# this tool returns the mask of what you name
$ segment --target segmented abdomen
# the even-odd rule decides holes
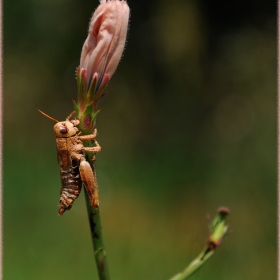
[[[62,188],[61,189],[61,194],[59,206],[59,216],[61,215],[67,210],[71,209],[72,205],[74,201],[79,195],[81,191],[82,185],[82,183],[79,172],[79,167],[78,162],[73,160],[72,162],[72,166],[69,168],[64,170],[62,166],[60,171]]]

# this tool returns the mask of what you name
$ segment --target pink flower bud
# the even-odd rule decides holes
[[[80,62],[80,68],[86,69],[88,86],[93,76],[96,72],[98,78],[97,89],[104,83],[105,74],[107,74],[107,80],[111,78],[121,58],[126,39],[129,15],[129,8],[126,1],[114,0],[100,0],[100,4],[94,13],[90,21],[88,36],[83,46]]]

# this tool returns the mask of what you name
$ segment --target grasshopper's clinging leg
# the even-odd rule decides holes
[[[93,132],[93,134],[85,135],[83,135],[79,136],[80,140],[84,141],[85,140],[94,140],[96,138],[97,134],[97,129],[95,128]]]
[[[93,132],[93,134],[79,136],[80,140],[84,141],[88,140],[92,140],[94,141],[96,146],[94,147],[85,147],[84,146],[83,151],[88,152],[97,153],[101,151],[101,147],[98,143],[95,138],[96,138],[97,134],[97,129],[95,128]]]
[[[96,146],[94,147],[84,147],[84,151],[88,152],[97,153],[101,151],[101,147],[98,142],[94,139],[93,139],[95,143]]]
[[[95,173],[92,169],[90,165],[86,160],[83,155],[79,155],[75,153],[70,154],[72,157],[77,159],[80,163],[79,170],[81,178],[90,198],[90,201],[93,208],[95,209],[99,206],[98,187]],[[101,151],[101,147],[100,146],[96,140],[97,133],[97,129],[94,129],[94,130],[93,134],[79,136],[80,141],[93,140],[96,146],[94,147],[83,147],[82,150],[84,152],[90,152],[94,154],[93,159],[95,155],[95,154]]]
[[[92,207],[95,209],[98,207],[99,203],[98,191],[98,187],[97,183],[96,176],[92,170],[89,163],[83,158],[82,158],[80,162],[80,166],[79,169],[81,177],[82,180],[87,191],[89,195]]]
[[[81,179],[90,198],[90,201],[93,208],[95,209],[99,206],[98,187],[95,173],[92,169],[90,165],[86,160],[83,154],[79,154],[75,152],[72,152],[71,155],[72,158],[75,159],[80,162],[79,168],[79,172],[81,177]],[[98,146],[94,147],[83,147],[83,150],[89,152],[93,152],[94,154],[102,149],[101,148],[96,140],[94,138],[95,144]]]

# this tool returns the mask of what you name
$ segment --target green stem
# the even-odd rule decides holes
[[[87,192],[84,187],[85,197],[87,210],[93,246],[94,255],[97,267],[99,278],[99,280],[110,280],[109,270],[106,252],[104,243],[103,238],[100,214],[99,205],[95,210],[91,205],[89,196]],[[90,164],[94,175],[96,175],[94,160],[92,160],[92,154],[86,153],[86,159]],[[89,147],[93,145],[92,141],[85,141],[84,144],[85,147]],[[83,133],[84,136],[87,133]]]
[[[214,252],[213,250],[206,253],[205,254],[205,250],[203,250],[198,256],[198,257],[191,262],[186,268],[183,272],[179,273],[170,279],[171,280],[180,280],[187,279],[203,265],[213,254]]]
[[[91,206],[89,197],[86,191],[85,190],[85,195],[88,217],[90,226],[92,242],[93,243],[94,255],[98,271],[99,279],[102,280],[110,280],[109,271],[106,252],[103,240],[101,223],[99,207],[97,209],[93,209]]]

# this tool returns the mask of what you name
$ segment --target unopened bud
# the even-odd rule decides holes
[[[114,0],[101,0],[100,4],[94,13],[90,21],[88,35],[83,46],[80,61],[80,65],[77,69],[78,99],[74,104],[76,114],[80,122],[79,128],[84,131],[92,131],[95,125],[95,120],[98,113],[97,104],[100,98],[104,95],[104,91],[120,60],[123,52],[126,39],[129,15],[129,8],[126,1]]]
[[[111,78],[121,58],[125,45],[128,26],[129,12],[129,8],[126,1],[114,0],[101,0],[100,4],[94,13],[90,21],[88,36],[85,41],[82,50],[80,62],[80,68],[86,69],[87,75],[88,85],[96,72],[98,76],[97,90],[103,82],[105,74],[108,74],[109,79]]]

